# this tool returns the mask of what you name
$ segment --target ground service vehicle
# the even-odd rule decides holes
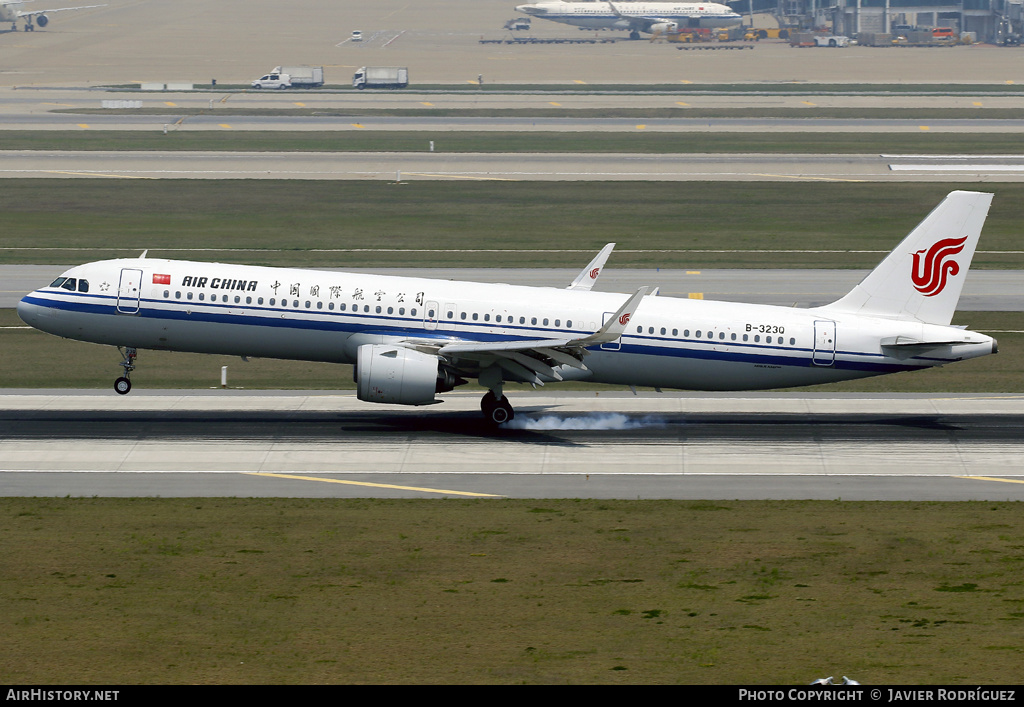
[[[258,89],[268,88],[285,89],[291,87],[291,79],[289,75],[275,72],[271,72],[251,82],[251,87]]]
[[[408,86],[408,69],[404,67],[360,67],[353,76],[353,87],[360,89],[371,88],[404,88]]]
[[[290,81],[291,87],[300,88],[306,88],[319,87],[324,84],[324,74],[323,67],[315,66],[278,66],[273,69],[271,73],[286,74],[290,77]]]

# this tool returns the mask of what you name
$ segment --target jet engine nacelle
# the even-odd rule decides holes
[[[36,24],[40,27],[44,27],[48,25],[49,20],[45,13],[37,16],[35,20]]]
[[[650,26],[649,30],[651,34],[674,32],[678,29],[678,24],[675,22],[666,21],[653,24]]]
[[[435,393],[450,390],[462,381],[441,368],[438,356],[394,345],[378,344],[366,344],[358,347],[355,375],[358,399],[367,402],[413,405],[424,405],[443,402],[434,398]]]

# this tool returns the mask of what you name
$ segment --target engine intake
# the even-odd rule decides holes
[[[394,345],[366,344],[358,347],[355,376],[357,384],[357,398],[366,402],[412,405],[424,405],[442,402],[434,397],[435,393],[450,390],[456,385],[465,382],[441,367],[437,356]]]

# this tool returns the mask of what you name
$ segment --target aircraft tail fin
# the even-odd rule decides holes
[[[844,312],[934,324],[948,325],[952,320],[993,196],[989,193],[953,191],[873,270],[845,297],[822,308],[823,312]]]

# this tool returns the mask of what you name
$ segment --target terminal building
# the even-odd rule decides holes
[[[1024,30],[1024,0],[965,0],[943,3],[932,0],[775,0],[771,9],[781,26],[808,29],[831,27],[834,34],[855,37],[863,33],[897,34],[901,31],[942,27],[952,28],[956,36],[969,35],[976,41],[1000,44],[1019,44]],[[732,2],[732,7],[738,12],[745,12],[741,2]]]

